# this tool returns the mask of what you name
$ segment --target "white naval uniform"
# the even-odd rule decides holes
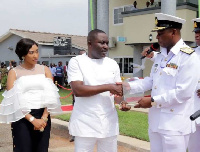
[[[119,133],[118,118],[114,103],[114,96],[111,96],[109,91],[105,91],[107,92],[100,93],[96,95],[88,97],[75,97],[75,103],[73,111],[70,119],[69,128],[69,133],[74,136],[82,137],[85,138],[85,137],[94,138],[106,138],[115,136],[116,139]],[[93,59],[89,58],[86,54],[83,54],[72,58],[69,62],[68,69],[68,82],[75,81],[83,81],[84,85],[94,86],[98,85],[107,84],[114,84],[117,82],[121,82],[119,66],[115,61],[111,59],[106,57],[102,59]],[[110,152],[113,152],[117,150],[107,150]],[[107,149],[111,148],[113,146],[108,146]],[[79,147],[80,145],[76,146]]]
[[[196,127],[196,131],[190,135],[190,137],[188,147],[188,151],[191,152],[196,152],[200,151],[200,143],[199,145],[200,137],[200,117],[195,120]],[[200,111],[200,99],[197,95],[196,91],[199,89],[200,89],[200,79],[199,79],[198,83],[194,96],[194,112],[198,111],[199,109]],[[195,50],[195,51],[199,57],[200,60],[200,46],[198,46]]]
[[[147,77],[142,80],[138,80],[134,82],[129,83],[131,87],[131,92],[135,93],[152,89],[151,95],[154,99],[158,106],[150,108],[149,113],[149,132],[156,133],[173,137],[174,136],[178,136],[187,135],[191,133],[195,129],[195,125],[190,121],[189,116],[193,113],[194,103],[194,97],[193,95],[198,82],[199,74],[200,62],[199,58],[195,52],[190,55],[179,50],[184,47],[188,47],[181,38],[171,50],[168,54],[166,48],[161,48],[161,53],[156,55],[157,56],[151,70],[150,77]],[[162,149],[163,152],[183,152],[178,148],[173,149],[173,146],[176,147],[176,145],[172,145],[172,147],[168,146],[166,149]],[[157,140],[150,137],[151,148],[161,145],[165,147],[161,141],[151,142],[152,141]],[[155,150],[152,152],[160,152],[159,150]],[[185,145],[187,147],[187,141]]]

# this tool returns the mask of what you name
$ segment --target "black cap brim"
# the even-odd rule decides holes
[[[196,28],[191,32],[195,32],[200,31],[200,28]]]

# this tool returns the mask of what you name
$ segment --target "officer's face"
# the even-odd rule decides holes
[[[174,34],[173,33],[173,29],[167,29],[163,30],[157,31],[157,37],[156,37],[158,40],[158,42],[160,46],[165,48],[169,48],[173,46],[173,38]]]
[[[88,52],[88,56],[93,59],[100,59],[105,57],[108,51],[108,43],[109,43],[107,35],[104,33],[98,33],[94,41],[93,39],[91,42],[88,42],[88,47],[90,47],[90,52]]]
[[[197,45],[200,46],[200,31],[196,31],[195,34],[195,40]]]

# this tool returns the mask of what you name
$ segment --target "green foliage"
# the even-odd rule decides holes
[[[118,113],[119,121],[120,134],[132,137],[143,140],[148,141],[149,141],[148,134],[148,115],[144,113],[132,111],[125,112],[118,110],[117,109]]]
[[[69,97],[62,99],[60,99],[62,105],[72,104],[72,95],[69,96]],[[68,95],[70,95],[68,94],[72,91],[70,90],[59,89],[59,91],[60,97],[64,97]],[[69,86],[68,89],[70,89]]]
[[[119,126],[120,134],[123,135],[132,137],[146,141],[149,141],[148,134],[148,118],[147,114],[139,112],[131,111],[125,112],[118,110],[117,110],[119,118]],[[67,113],[69,114],[65,114],[57,116],[55,117],[58,119],[66,121],[69,121],[70,117],[71,114]]]
[[[65,121],[69,122],[71,114],[72,113],[65,113],[67,114],[63,114],[61,115],[55,116],[55,118]]]

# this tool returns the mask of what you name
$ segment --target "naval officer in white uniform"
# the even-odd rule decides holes
[[[200,118],[195,119],[196,131],[190,135],[189,143],[188,147],[188,151],[191,152],[196,152],[200,151],[200,143],[199,145],[200,137]],[[192,21],[194,24],[194,28],[193,32],[195,32],[195,40],[197,47],[196,46],[195,51],[199,57],[200,60],[200,18],[195,18],[197,19],[193,19]],[[194,96],[194,108],[195,112],[198,110],[200,110],[200,92],[199,94],[200,90],[200,78],[198,82],[198,83]]]
[[[188,46],[184,42],[181,37],[180,31],[185,20],[177,17],[165,14],[159,13],[155,13],[155,21],[156,27],[152,30],[157,32],[157,38],[160,45],[160,49],[161,53],[156,56],[154,63],[151,70],[150,77],[147,77],[142,80],[138,80],[134,82],[129,83],[131,89],[131,93],[135,93],[143,91],[152,90],[151,97],[143,97],[138,103],[135,107],[138,108],[147,108],[151,107],[149,111],[149,133],[151,149],[151,152],[185,152],[187,148],[188,144],[189,137],[191,132],[195,131],[195,125],[190,121],[189,116],[193,113],[194,107],[194,93],[199,79],[199,75],[200,61],[196,53]]]

